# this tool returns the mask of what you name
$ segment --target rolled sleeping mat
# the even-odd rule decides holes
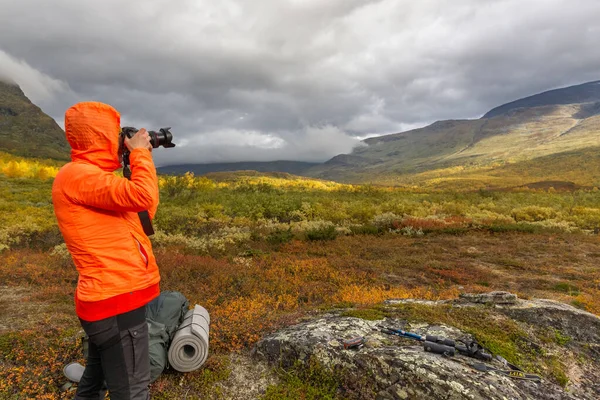
[[[180,372],[191,372],[201,367],[208,357],[209,343],[209,332],[210,318],[207,310],[203,307],[199,305],[195,305],[194,309],[189,310],[185,315],[183,321],[178,328],[174,335],[168,351],[168,360],[170,365],[176,370]]]

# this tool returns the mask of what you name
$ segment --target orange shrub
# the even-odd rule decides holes
[[[357,305],[371,305],[380,303],[387,299],[405,299],[410,298],[430,300],[435,300],[455,298],[458,296],[458,290],[454,288],[447,289],[437,292],[429,288],[420,287],[412,289],[408,289],[401,287],[395,287],[391,288],[356,285],[350,285],[341,289],[336,297],[336,301],[341,302],[347,302]]]

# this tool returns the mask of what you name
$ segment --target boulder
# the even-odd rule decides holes
[[[575,378],[568,376],[572,381],[566,389],[551,380],[543,378],[539,381],[512,378],[495,371],[482,372],[474,367],[480,361],[463,355],[445,356],[424,351],[422,342],[388,335],[378,330],[385,325],[403,329],[407,322],[391,317],[374,321],[345,316],[343,312],[336,311],[327,313],[313,319],[281,330],[263,338],[254,349],[254,356],[283,368],[290,368],[299,362],[305,365],[315,362],[344,377],[345,381],[368,382],[370,394],[362,394],[362,398],[387,399],[533,399],[540,400],[575,399],[600,399],[600,375],[596,372],[600,366],[600,358],[586,358],[586,366],[574,372]],[[492,294],[486,299],[503,299],[492,310],[539,329],[546,327],[559,330],[572,338],[572,351],[594,348],[598,349],[600,320],[597,316],[560,303],[544,300],[523,301],[512,296]],[[435,335],[453,339],[470,338],[468,334],[450,326],[410,323],[410,331],[422,335]],[[490,302],[477,299],[472,304],[467,301],[468,297],[461,297],[453,307],[489,307]],[[342,341],[362,336],[366,341],[360,348],[345,349]],[[484,363],[489,367],[505,370],[509,369],[497,359]],[[435,301],[418,303],[434,305]]]
[[[473,294],[469,293],[464,293],[459,296],[458,302],[475,303],[488,304],[507,305],[505,304],[513,305],[517,303],[518,299],[516,295],[509,292],[501,291],[493,291],[493,292]]]
[[[530,325],[549,328],[552,328],[573,339],[573,343],[588,344],[594,345],[600,344],[600,318],[593,314],[564,303],[545,299],[538,299],[534,300],[520,300],[515,304],[509,307],[497,307],[498,311],[516,320],[524,322]],[[600,361],[600,353],[598,355]]]

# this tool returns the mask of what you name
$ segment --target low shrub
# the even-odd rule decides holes
[[[191,237],[180,234],[168,234],[161,231],[156,232],[151,238],[153,245],[158,248],[174,246],[175,247],[182,247],[187,250],[198,254],[206,254],[214,252],[218,253],[223,252],[230,246],[238,245],[251,240],[251,233],[248,228],[232,227],[226,227],[209,235],[205,235],[200,237]]]
[[[26,218],[22,223],[9,226],[0,230],[0,251],[6,250],[12,248],[34,248],[44,250],[48,250],[61,243],[63,239],[57,225],[41,226]]]
[[[578,296],[580,293],[580,289],[576,286],[566,282],[561,282],[553,286],[553,290],[565,293],[572,296]]]
[[[266,239],[268,243],[273,244],[282,244],[290,242],[294,237],[294,235],[291,230],[291,227],[286,230],[276,230],[268,234],[267,239]]]
[[[522,221],[530,222],[537,221],[541,221],[555,218],[557,214],[555,210],[549,207],[531,206],[525,206],[527,207],[516,208],[512,210],[511,215],[517,222]]]
[[[353,225],[349,228],[352,233],[356,235],[380,235],[384,232],[383,231],[382,229],[372,224],[368,224],[364,225]]]
[[[375,216],[372,220],[372,225],[380,229],[386,230],[393,229],[397,228],[402,220],[402,217],[395,214],[391,212],[386,213]]]
[[[520,233],[537,233],[541,228],[532,224],[494,224],[486,228],[491,232],[497,233],[519,232]]]
[[[332,225],[324,227],[312,229],[307,231],[306,234],[307,239],[311,241],[315,241],[334,240],[338,235],[336,228]]]
[[[390,232],[403,235],[405,236],[414,237],[419,237],[424,235],[424,231],[420,228],[417,229],[411,226],[406,226],[400,229],[390,230]]]

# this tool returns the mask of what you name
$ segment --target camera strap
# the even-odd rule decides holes
[[[138,215],[143,228],[144,232],[147,236],[151,236],[155,233],[152,224],[149,214],[147,210],[139,212],[138,211]],[[129,166],[129,156],[128,152],[123,155],[124,166],[123,167],[123,175],[129,180],[131,180],[131,170]]]
[[[152,225],[148,211],[142,211],[137,213],[140,219],[144,232],[147,236],[151,236],[155,233]]]

